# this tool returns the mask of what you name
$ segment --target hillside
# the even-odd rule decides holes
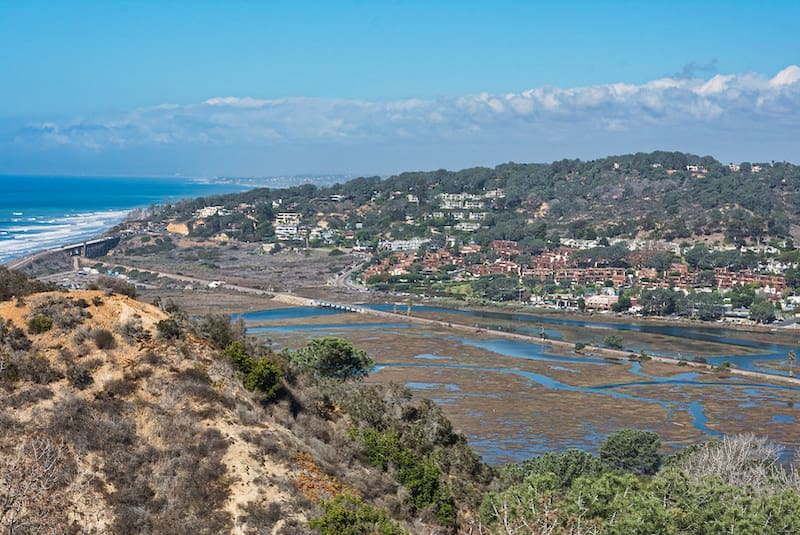
[[[577,450],[548,453],[521,463],[495,468],[483,464],[433,402],[413,398],[404,387],[372,385],[361,381],[374,365],[368,355],[340,338],[313,339],[302,349],[276,353],[248,338],[225,317],[191,318],[169,302],[157,307],[104,291],[34,293],[0,303],[0,417],[4,432],[0,438],[0,530],[4,533],[310,533],[333,534],[470,533],[796,533],[800,528],[800,477],[778,464],[780,451],[768,442],[747,435],[694,446],[665,459],[658,436],[648,431],[620,430],[601,442],[598,456]],[[36,289],[23,283],[15,288],[20,296]]]
[[[532,237],[594,239],[598,237],[643,238],[674,240],[723,238],[738,242],[790,237],[797,234],[800,167],[786,162],[723,164],[708,156],[659,151],[609,157],[593,161],[563,160],[547,164],[503,164],[493,168],[475,168],[456,171],[409,172],[383,179],[362,177],[328,187],[308,185],[282,189],[257,189],[249,192],[183,202],[168,207],[154,219],[175,221],[173,228],[198,237],[219,235],[244,241],[302,239],[284,226],[320,227],[309,239],[338,244],[358,239],[363,244],[379,238],[403,238],[441,233],[463,235],[483,245],[493,239],[518,240]],[[297,220],[277,215],[297,213]]]
[[[201,323],[206,339],[196,335],[186,319],[123,296],[90,291],[69,293],[41,293],[0,304],[0,317],[5,318],[0,334],[0,380],[4,434],[0,445],[7,462],[0,467],[0,499],[11,504],[0,513],[2,533],[223,533],[307,533],[309,519],[321,516],[328,499],[350,495],[338,506],[375,514],[386,526],[401,526],[388,520],[388,511],[412,532],[447,532],[456,520],[456,509],[438,514],[423,497],[413,501],[391,475],[371,465],[353,431],[369,418],[389,430],[398,417],[409,432],[416,433],[418,445],[432,453],[445,449],[456,495],[436,500],[450,505],[475,505],[490,474],[433,406],[413,400],[403,389],[385,390],[345,381],[307,386],[299,377],[284,383],[279,398],[267,403],[268,394],[246,390],[232,361],[214,345],[236,336],[226,321]],[[458,484],[458,471],[467,466],[479,479]],[[333,400],[363,414],[354,418],[332,405]],[[440,470],[436,468],[429,484],[439,489]],[[179,332],[164,326],[179,325]]]

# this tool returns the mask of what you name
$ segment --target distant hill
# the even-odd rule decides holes
[[[188,221],[196,210],[213,203],[233,208],[243,203],[253,206],[247,215],[227,213],[210,225],[196,226],[192,232],[208,235],[223,231],[235,238],[250,240],[274,238],[274,215],[280,211],[301,213],[303,224],[312,226],[324,219],[328,229],[360,231],[361,238],[422,236],[441,231],[463,235],[483,245],[493,239],[521,240],[529,236],[582,238],[613,237],[677,240],[726,240],[739,243],[788,238],[798,235],[800,196],[800,167],[786,162],[724,164],[709,156],[660,151],[616,156],[591,161],[563,160],[547,164],[506,163],[493,168],[474,168],[457,171],[408,172],[387,178],[363,177],[324,187],[307,184],[290,188],[253,190],[249,192],[178,203],[159,215]],[[443,202],[447,195],[470,194],[465,202]],[[475,225],[458,222],[474,217]]]

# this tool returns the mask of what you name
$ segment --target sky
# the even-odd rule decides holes
[[[405,170],[453,168],[578,157],[583,159],[658,149],[710,154],[723,161],[800,161],[800,1],[780,1],[580,1],[279,1],[16,1],[0,0],[0,174],[259,176],[290,174],[389,174]]]

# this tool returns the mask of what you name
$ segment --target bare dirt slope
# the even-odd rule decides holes
[[[305,471],[293,458],[304,447],[288,429],[275,421],[252,394],[244,389],[228,362],[206,341],[188,333],[168,342],[157,337],[157,324],[168,316],[158,308],[120,296],[88,291],[84,292],[35,294],[22,301],[0,303],[0,317],[5,321],[0,337],[0,450],[6,460],[0,469],[0,498],[13,498],[11,511],[0,511],[0,532],[58,532],[109,533],[295,533],[303,531],[310,503],[292,482]],[[53,327],[40,334],[29,334],[28,320],[37,316],[50,318]]]

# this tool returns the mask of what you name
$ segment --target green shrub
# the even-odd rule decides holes
[[[280,382],[281,374],[279,368],[268,359],[263,358],[257,361],[245,378],[244,384],[247,389],[253,391],[257,391],[263,394],[266,400],[271,400],[276,396],[281,386]]]
[[[234,368],[238,371],[245,377],[247,377],[255,366],[255,361],[246,351],[242,343],[238,341],[229,344],[222,353],[231,358]]]
[[[92,299],[92,304],[97,307],[97,306],[101,306],[103,303],[103,302],[102,298],[98,296],[94,296]]]
[[[304,348],[291,353],[290,360],[292,366],[303,371],[308,371],[319,377],[341,379],[362,378],[366,376],[374,365],[374,361],[369,357],[365,351],[356,349],[349,341],[334,337],[313,338]]]
[[[600,447],[600,457],[602,461],[612,468],[628,471],[643,475],[650,475],[656,473],[660,467],[662,458],[658,451],[661,444],[659,436],[655,432],[632,429],[623,429],[608,436],[602,443]]]
[[[353,438],[360,438],[365,445],[367,458],[370,463],[385,470],[392,466],[396,467],[396,480],[409,491],[408,501],[416,511],[430,506],[435,513],[439,523],[446,526],[453,525],[455,517],[455,510],[452,498],[448,490],[441,482],[441,471],[430,458],[422,458],[410,449],[403,446],[397,434],[390,432],[381,432],[372,430],[352,431]]]
[[[317,530],[323,535],[402,535],[408,533],[391,518],[386,511],[377,508],[363,502],[359,497],[350,495],[340,495],[321,503],[324,511],[322,516],[309,522],[310,527]]]
[[[53,320],[49,317],[43,314],[39,314],[30,318],[27,323],[28,329],[31,334],[41,334],[50,330],[53,326]]]

